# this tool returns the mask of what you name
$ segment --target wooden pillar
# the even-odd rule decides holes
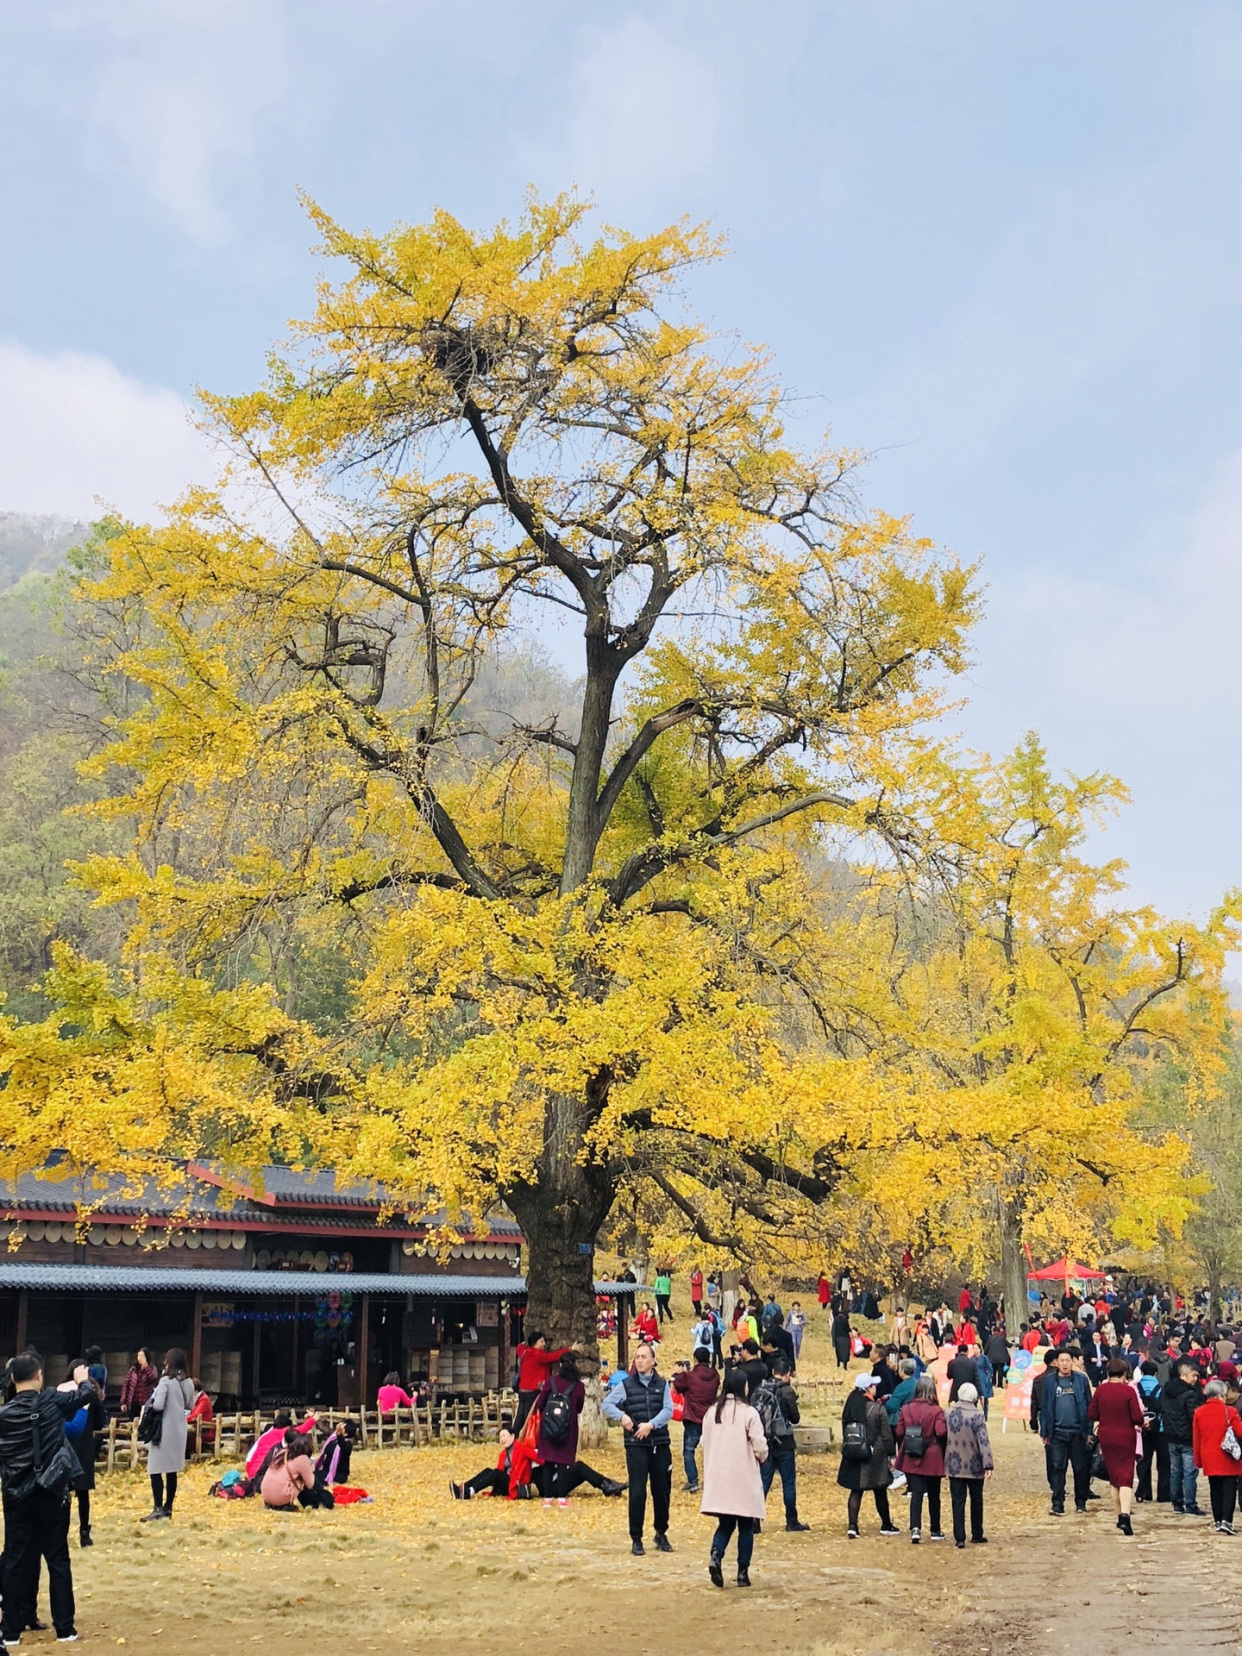
[[[293,1300],[293,1308],[294,1318],[292,1326],[292,1335],[293,1357],[292,1365],[295,1389],[305,1391],[301,1381],[299,1366],[301,1357],[301,1341],[300,1337],[301,1327],[299,1318],[300,1308],[300,1296],[295,1294]]]
[[[358,1333],[356,1344],[356,1359],[355,1370],[358,1388],[358,1407],[365,1412],[368,1399],[368,1372],[370,1296],[365,1293],[360,1296],[360,1307]]]
[[[616,1311],[617,1358],[619,1369],[628,1370],[628,1320],[626,1314],[627,1298],[622,1294],[614,1300]]]
[[[24,1350],[27,1343],[29,1292],[25,1289],[18,1290],[16,1320],[16,1342],[15,1355],[20,1353]]]
[[[256,1320],[253,1324],[252,1363],[251,1385],[252,1393],[252,1400],[257,1408],[259,1400],[260,1377],[261,1323]]]
[[[507,1302],[498,1301],[499,1349],[498,1391],[507,1388],[509,1376],[509,1339],[510,1311]]]
[[[193,1296],[192,1325],[190,1332],[189,1349],[190,1376],[196,1383],[201,1385],[202,1343],[202,1323],[203,1295],[201,1291],[196,1291]]]

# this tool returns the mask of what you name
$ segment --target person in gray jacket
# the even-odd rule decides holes
[[[160,1417],[159,1438],[149,1446],[147,1465],[153,1496],[153,1510],[140,1521],[145,1522],[171,1518],[177,1490],[178,1475],[185,1467],[187,1446],[187,1416],[194,1399],[194,1387],[187,1375],[187,1356],[182,1348],[171,1348],[166,1355],[162,1374],[149,1404]]]

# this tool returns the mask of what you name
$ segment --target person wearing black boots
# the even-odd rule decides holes
[[[72,1479],[72,1488],[77,1497],[80,1547],[93,1546],[90,1517],[92,1492],[95,1486],[95,1473],[100,1433],[105,1426],[105,1413],[102,1400],[100,1383],[91,1376],[88,1363],[84,1357],[71,1366],[68,1380],[59,1390],[78,1391],[74,1376],[85,1368],[92,1383],[92,1394],[81,1403],[74,1416],[66,1425],[65,1432],[77,1459],[80,1470]]]
[[[708,1568],[709,1578],[716,1587],[723,1587],[723,1558],[732,1535],[737,1531],[737,1585],[750,1587],[749,1569],[756,1531],[763,1518],[765,1504],[761,1468],[769,1456],[769,1444],[759,1412],[746,1402],[746,1376],[741,1369],[732,1369],[725,1377],[721,1396],[704,1417],[702,1438],[704,1461],[701,1512],[718,1520],[711,1544]]]

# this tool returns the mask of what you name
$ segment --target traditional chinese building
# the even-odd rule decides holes
[[[525,1300],[518,1226],[508,1217],[492,1216],[442,1261],[425,1245],[436,1218],[381,1217],[381,1197],[371,1189],[338,1186],[332,1174],[308,1175],[270,1166],[254,1186],[238,1184],[205,1165],[192,1164],[187,1194],[173,1200],[154,1191],[127,1198],[119,1181],[104,1189],[49,1175],[31,1176],[0,1192],[0,1211],[8,1221],[11,1247],[0,1258],[0,1355],[6,1358],[30,1343],[42,1353],[51,1380],[89,1345],[102,1348],[113,1396],[140,1345],[157,1359],[174,1344],[188,1350],[192,1372],[225,1408],[311,1402],[338,1407],[371,1406],[384,1373],[429,1377],[441,1393],[476,1393],[495,1388],[508,1377],[510,1347]]]

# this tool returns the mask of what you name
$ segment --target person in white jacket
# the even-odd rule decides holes
[[[704,1418],[702,1444],[704,1461],[701,1512],[717,1518],[717,1528],[712,1540],[708,1571],[711,1582],[723,1588],[723,1557],[733,1533],[737,1532],[737,1585],[750,1587],[749,1569],[756,1530],[764,1515],[764,1495],[759,1468],[769,1455],[766,1437],[758,1412],[746,1402],[747,1375],[743,1369],[734,1369],[725,1376],[721,1395],[714,1407],[709,1407]]]

